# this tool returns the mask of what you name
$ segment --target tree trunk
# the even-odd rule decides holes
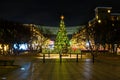
[[[95,57],[94,55],[92,46],[89,40],[88,38],[88,40],[89,45],[91,52],[92,57],[92,61],[94,64],[94,58],[95,60],[94,56]]]

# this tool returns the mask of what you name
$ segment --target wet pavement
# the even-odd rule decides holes
[[[103,61],[95,61],[94,65],[91,60],[92,59],[83,59],[82,61],[80,58],[78,62],[77,63],[75,59],[62,59],[62,63],[60,63],[59,59],[47,59],[44,64],[42,60],[43,59],[35,58],[28,58],[23,57],[25,58],[20,57],[22,58],[16,58],[16,60],[15,64],[17,64],[21,65],[21,67],[14,71],[1,77],[1,80],[120,80],[120,63],[119,61],[113,62],[112,60],[112,63],[108,61],[107,62],[107,63]]]

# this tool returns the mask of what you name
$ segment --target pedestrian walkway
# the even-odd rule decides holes
[[[3,76],[2,77],[1,79],[6,80],[119,80],[120,78],[120,65],[116,65],[120,63],[115,62],[117,63],[114,64],[106,64],[105,62],[95,61],[94,65],[90,60],[92,59],[89,59],[79,60],[79,62],[75,62],[74,60],[76,59],[63,59],[63,62],[61,63],[59,63],[59,59],[46,59],[46,62],[44,63],[41,62],[42,59],[36,58],[24,58],[20,57],[22,58],[16,59],[16,63],[21,65],[21,68],[18,69],[10,73]],[[69,61],[69,60],[73,60],[74,61]]]

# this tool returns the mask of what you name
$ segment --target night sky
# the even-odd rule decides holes
[[[59,26],[60,16],[60,15],[64,15],[65,17],[65,25],[68,26],[78,26],[84,24],[93,18],[95,14],[94,9],[99,6],[100,7],[112,7],[114,12],[120,13],[120,0],[22,0],[3,0],[1,1],[0,2],[0,18],[7,19],[5,20],[15,21],[23,23],[32,23],[41,25],[50,26]]]

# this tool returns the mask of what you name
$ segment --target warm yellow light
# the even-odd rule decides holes
[[[101,20],[98,20],[98,23],[101,23]]]
[[[98,15],[96,17],[98,20]]]
[[[90,26],[91,26],[90,22],[89,25]]]
[[[2,49],[2,44],[0,44],[0,49]]]
[[[114,24],[111,25],[114,26]]]
[[[109,13],[112,11],[108,10],[108,14]]]
[[[8,45],[4,45],[4,51],[7,51],[8,49]]]
[[[64,18],[63,14],[61,17],[62,21]]]
[[[4,46],[4,51],[7,51],[7,46]]]

